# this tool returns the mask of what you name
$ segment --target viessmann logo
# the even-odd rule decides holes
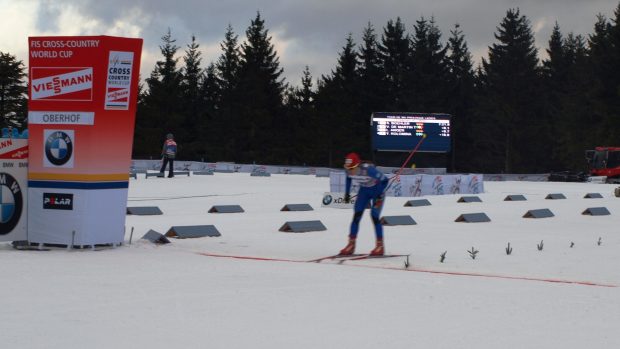
[[[69,210],[73,210],[73,194],[59,193],[43,193],[43,208],[46,209]]]
[[[93,77],[93,71],[92,67],[54,68],[32,67],[31,94],[32,100],[63,100],[86,101],[92,100]]]

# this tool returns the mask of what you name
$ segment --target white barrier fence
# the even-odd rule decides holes
[[[278,166],[247,164],[240,164],[225,162],[210,163],[206,162],[188,161],[183,161],[175,160],[174,165],[175,171],[213,171],[232,172],[251,173],[257,171],[275,174],[295,174],[318,175],[329,176],[330,168],[312,167]],[[162,160],[133,160],[130,170],[136,172],[159,171],[162,165]]]
[[[475,194],[484,192],[484,181],[547,181],[550,174],[446,174],[446,168],[404,168],[398,180],[393,183],[387,193],[388,196],[396,196],[411,197],[427,195],[460,194]],[[283,166],[246,164],[240,164],[225,162],[218,162],[214,163],[191,161],[181,161],[177,160],[174,164],[175,171],[195,171],[238,172],[242,173],[263,172],[273,174],[290,174],[313,175],[324,177],[330,177],[330,192],[344,192],[344,170],[321,167]],[[130,171],[139,173],[159,171],[162,164],[162,160],[133,160]],[[391,178],[401,169],[398,168],[377,166],[381,171]],[[355,185],[353,191],[358,191]]]
[[[175,160],[173,168],[177,171],[215,171],[230,172],[251,173],[256,171],[274,174],[297,174],[314,175],[328,177],[331,172],[337,172],[343,170],[336,170],[324,167],[283,166],[250,164],[239,164],[227,162],[218,162],[214,163],[204,162]],[[130,170],[134,172],[159,171],[162,165],[162,160],[133,160]],[[402,174],[446,174],[445,168],[421,168],[419,169],[405,169]],[[394,173],[398,171],[398,168],[383,167],[377,167],[385,173]]]
[[[402,175],[397,178],[392,180],[394,175],[390,174],[391,184],[386,192],[386,196],[399,197],[417,197],[427,195],[462,194],[476,194],[484,192],[483,175],[479,174],[436,175]],[[344,172],[332,172],[330,175],[330,192],[345,192],[345,182],[346,178]],[[356,193],[359,189],[359,185],[353,181],[351,191],[351,193]]]

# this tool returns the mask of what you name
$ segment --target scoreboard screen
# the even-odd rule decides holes
[[[373,151],[412,151],[426,133],[426,137],[417,150],[420,152],[450,152],[451,144],[450,122],[451,116],[448,114],[376,112],[371,115],[371,121],[372,143]]]

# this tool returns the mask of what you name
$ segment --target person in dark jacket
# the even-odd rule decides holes
[[[169,163],[169,171],[168,178],[174,177],[174,161],[177,151],[177,144],[174,140],[174,135],[170,133],[166,135],[166,139],[163,145],[162,152],[162,158],[163,162],[160,171],[161,174],[164,174],[165,168]]]

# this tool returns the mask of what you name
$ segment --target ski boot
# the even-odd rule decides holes
[[[355,247],[356,239],[354,238],[349,237],[349,240],[347,245],[340,251],[339,255],[351,255],[354,253],[355,249]]]
[[[380,256],[384,255],[384,246],[382,238],[380,241],[379,238],[376,242],[376,245],[374,249],[370,251],[370,255],[373,256]]]

